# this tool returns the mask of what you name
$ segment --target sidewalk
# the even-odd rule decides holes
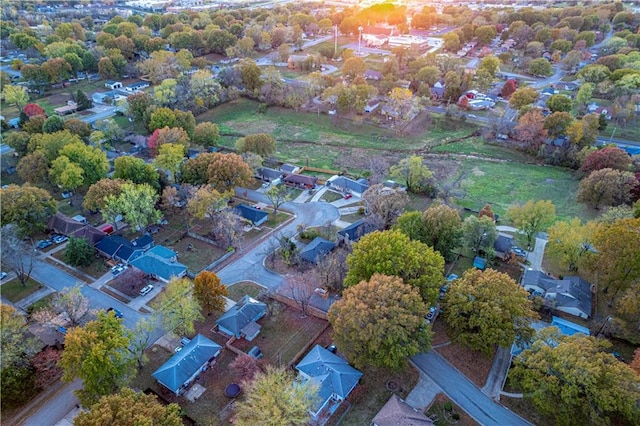
[[[406,403],[412,407],[422,412],[426,410],[433,401],[436,395],[442,392],[442,389],[426,375],[421,372],[418,367],[414,363],[414,367],[420,372],[420,377],[418,382],[414,388],[409,394],[406,399]]]
[[[45,287],[16,302],[14,305],[24,310],[29,306],[52,293],[54,293],[53,289],[43,284],[41,284]]]

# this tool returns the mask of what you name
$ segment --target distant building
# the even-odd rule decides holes
[[[327,187],[343,193],[350,193],[356,196],[361,197],[364,192],[369,188],[369,182],[365,179],[354,180],[343,176],[339,176],[335,175],[327,180],[326,185]]]
[[[548,304],[560,311],[586,319],[591,316],[592,308],[592,293],[590,284],[578,276],[568,276],[561,279],[556,279],[548,275],[541,271],[526,270],[522,280],[522,286],[532,294],[542,296]]]
[[[123,86],[122,82],[111,80],[107,80],[105,83],[105,87],[111,90],[121,89]]]

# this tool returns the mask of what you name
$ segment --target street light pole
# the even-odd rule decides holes
[[[358,56],[362,55],[361,54],[361,46],[362,34],[363,28],[364,27],[360,26],[358,28],[359,33],[358,46]]]

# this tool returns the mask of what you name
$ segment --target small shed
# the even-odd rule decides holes
[[[473,267],[474,267],[480,270],[485,270],[486,268],[487,259],[477,256],[474,259],[473,263]]]

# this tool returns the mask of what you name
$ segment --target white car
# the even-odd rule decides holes
[[[144,296],[151,292],[153,289],[154,288],[153,285],[149,284],[141,289],[139,293],[141,295],[139,296]]]
[[[0,272],[0,281],[5,279],[8,274],[5,272]]]
[[[127,267],[123,264],[118,264],[113,267],[112,267],[111,271],[114,276],[116,276],[123,272]]]

